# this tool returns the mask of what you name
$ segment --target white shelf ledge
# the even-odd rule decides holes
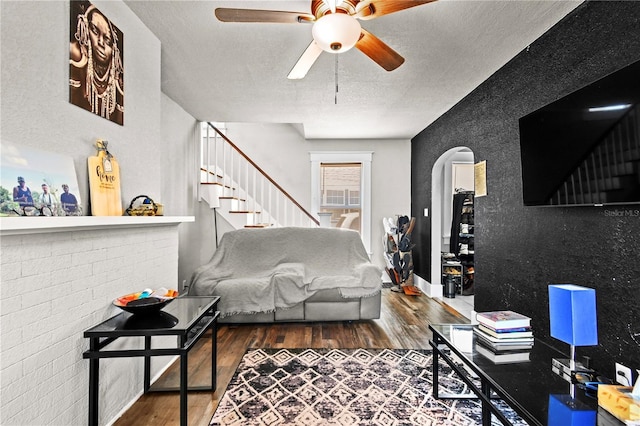
[[[184,222],[195,222],[194,216],[70,216],[68,217],[0,217],[0,236],[11,235],[79,231],[83,231],[110,228],[118,228],[141,227],[164,226],[178,225]]]

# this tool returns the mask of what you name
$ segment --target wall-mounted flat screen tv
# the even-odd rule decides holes
[[[529,114],[519,119],[523,193],[524,204],[530,206],[565,206],[588,205],[629,204],[640,203],[640,114],[638,110],[640,99],[640,60]]]

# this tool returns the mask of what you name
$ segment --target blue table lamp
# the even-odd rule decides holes
[[[590,346],[598,344],[597,329],[597,315],[595,290],[593,289],[571,284],[553,284],[548,286],[549,297],[550,331],[551,336],[570,345],[570,358],[566,360],[554,360],[554,367],[558,367],[557,362],[562,362],[570,371],[565,371],[565,375],[577,370],[582,370],[586,368],[575,361],[575,346]]]

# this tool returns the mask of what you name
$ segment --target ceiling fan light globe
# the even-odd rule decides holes
[[[332,53],[341,53],[353,48],[361,36],[361,27],[359,22],[354,18],[346,14],[340,13],[328,14],[322,17],[315,22],[312,29],[312,34],[315,41],[322,50]]]

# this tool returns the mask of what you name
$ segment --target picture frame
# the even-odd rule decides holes
[[[0,216],[83,216],[83,211],[78,182],[74,162],[72,157],[39,149],[2,142],[0,153]]]
[[[86,110],[120,125],[124,125],[124,65],[123,61],[124,37],[122,32],[108,17],[89,1],[70,1],[69,93],[69,102]]]

